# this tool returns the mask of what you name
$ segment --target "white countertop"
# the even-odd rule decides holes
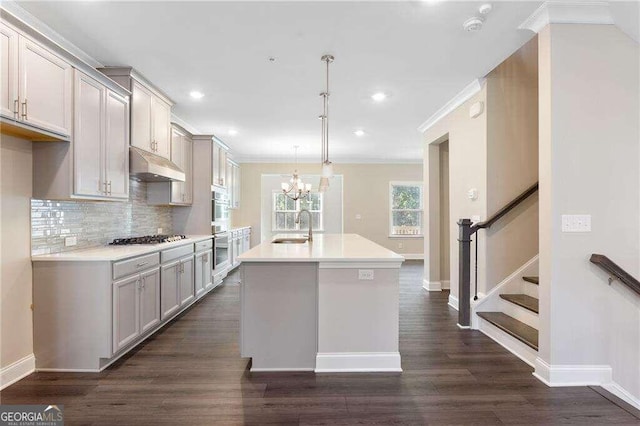
[[[238,260],[242,262],[376,262],[404,262],[404,257],[369,240],[357,234],[319,234],[313,236],[313,241],[302,244],[274,244],[269,241],[264,242],[239,256]],[[301,237],[303,234],[280,234],[273,238],[284,238]]]
[[[115,261],[147,254],[198,242],[213,238],[213,235],[195,235],[179,241],[154,244],[130,245],[123,246],[111,245],[82,249],[52,254],[48,254],[32,256],[32,261]]]

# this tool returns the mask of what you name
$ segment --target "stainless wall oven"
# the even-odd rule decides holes
[[[229,201],[228,196],[225,192],[219,191],[214,191],[212,194],[212,233],[215,234],[228,231],[229,227]]]

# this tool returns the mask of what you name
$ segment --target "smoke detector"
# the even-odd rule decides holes
[[[468,20],[464,22],[463,27],[466,31],[473,32],[478,31],[482,28],[484,21],[482,18],[478,17],[473,17],[468,19]]]

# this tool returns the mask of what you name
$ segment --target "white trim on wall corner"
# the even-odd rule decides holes
[[[448,306],[449,306],[457,311],[458,311],[459,307],[459,301],[457,297],[453,295],[450,294],[448,300]]]
[[[446,290],[450,289],[450,281],[448,280],[442,280],[441,282],[443,291],[444,290]]]
[[[517,29],[528,30],[538,33],[545,27],[550,24],[584,24],[609,25],[615,23],[610,11],[609,3],[604,1],[546,1],[524,21]]]
[[[0,369],[0,390],[1,390],[18,381],[27,376],[35,371],[35,358],[34,354],[31,354],[7,366]]]
[[[608,365],[550,365],[540,358],[536,358],[535,363],[535,371],[533,375],[548,386],[552,387],[601,385],[612,382],[612,368]]]
[[[431,282],[425,279],[423,279],[423,288],[428,291],[441,291],[442,289],[442,283],[439,281],[431,281]]]
[[[472,81],[450,100],[446,103],[423,123],[418,128],[418,130],[421,134],[425,132],[435,124],[453,111],[481,90],[485,79],[483,77]]]
[[[601,385],[604,389],[618,397],[640,411],[640,398],[636,398],[618,384],[614,382]]]
[[[339,353],[318,353],[316,357],[316,364],[315,373],[341,372],[402,372],[401,363],[401,357],[399,352],[341,352]]]

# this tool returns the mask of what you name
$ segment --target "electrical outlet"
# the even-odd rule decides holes
[[[356,220],[361,220],[362,218],[361,214],[356,214],[355,217]]]
[[[577,232],[591,232],[591,215],[562,215],[562,232],[566,233]]]
[[[163,228],[157,228],[157,234],[162,234],[163,232]]]
[[[398,244],[398,248],[401,249],[403,248],[403,243],[401,242],[399,243]]]
[[[64,241],[65,243],[65,247],[69,247],[74,246],[77,244],[77,237],[73,236],[71,237],[66,237]]]
[[[374,270],[368,269],[359,269],[358,272],[358,279],[361,280],[373,280],[374,278]]]

